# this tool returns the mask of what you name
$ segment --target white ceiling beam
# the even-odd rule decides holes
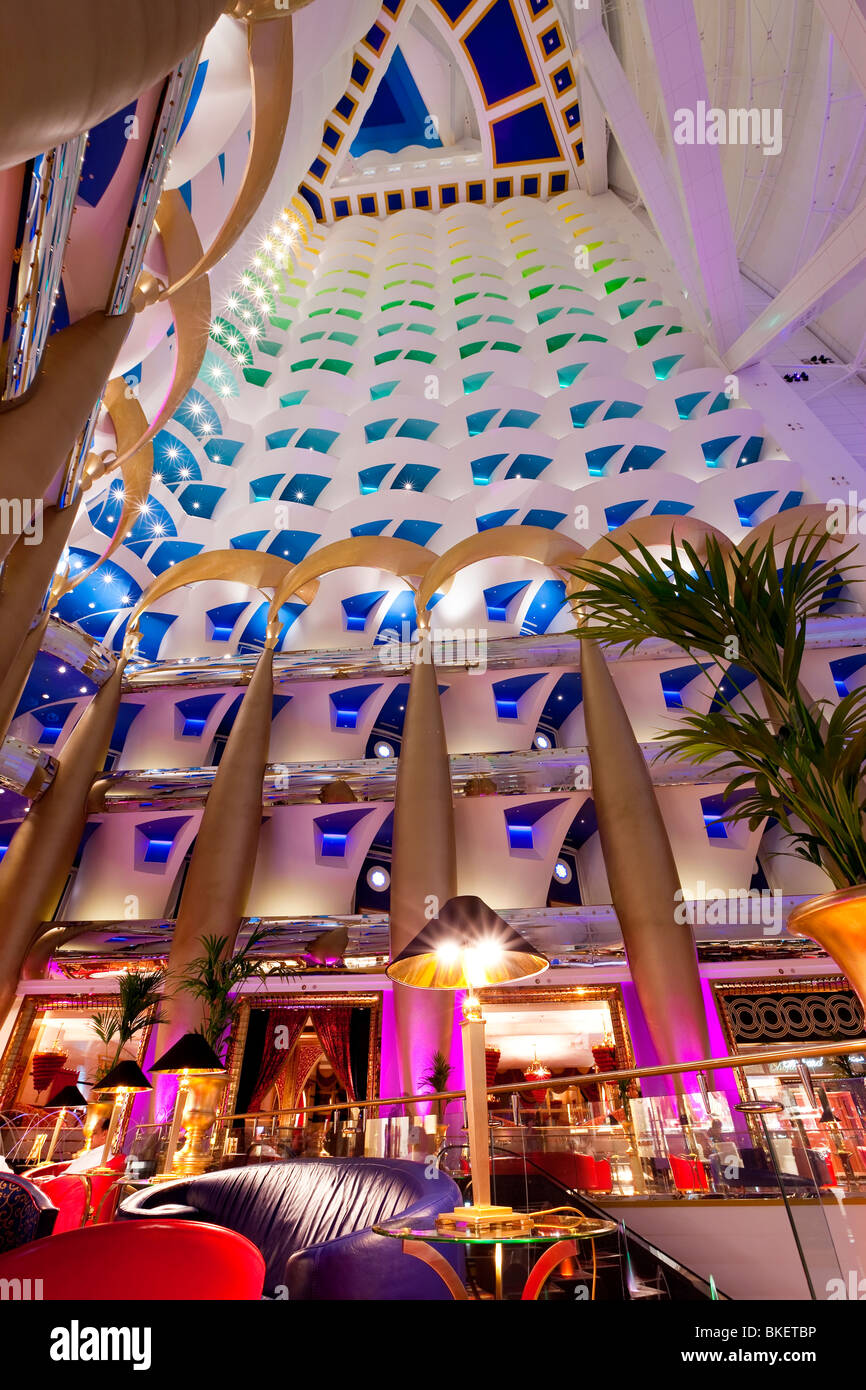
[[[866,92],[866,7],[863,0],[817,0],[817,5],[843,53],[851,71],[863,91]]]
[[[587,79],[585,73],[578,73],[578,85],[584,162],[579,171],[580,180],[585,191],[592,196],[608,192],[607,145],[607,134],[604,110],[592,85]]]
[[[822,245],[757,317],[753,323],[735,342],[725,356],[728,367],[735,371],[758,360],[781,338],[818,315],[862,280],[866,272],[866,199],[829,236]]]
[[[576,47],[583,84],[591,84],[622,151],[660,240],[668,255],[691,305],[690,315],[699,331],[708,332],[708,318],[701,281],[693,258],[689,231],[685,221],[675,181],[660,151],[601,21],[600,6],[574,10]]]
[[[693,0],[643,0],[668,134],[675,157],[682,192],[717,348],[723,352],[743,333],[748,321],[718,147],[705,143],[677,143],[674,138],[677,111],[709,110],[711,106]]]

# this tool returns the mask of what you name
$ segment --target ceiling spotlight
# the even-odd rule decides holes
[[[545,751],[550,749],[552,745],[551,740],[546,734],[540,732],[535,735],[534,742],[534,746],[539,750]]]
[[[61,665],[57,668],[59,674],[65,674],[67,669],[65,665]]]
[[[384,740],[380,740],[374,746],[374,754],[377,758],[384,759],[388,759],[394,757],[395,751],[392,745]]]
[[[366,878],[367,883],[375,892],[383,892],[390,885],[390,873],[382,866],[377,865],[370,868],[367,873]]]
[[[556,862],[554,869],[554,876],[558,882],[565,884],[571,881],[573,874],[571,866],[565,861],[561,859]]]

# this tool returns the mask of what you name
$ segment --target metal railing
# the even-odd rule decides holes
[[[779,1062],[843,1055],[866,1051],[866,1037],[852,1042],[803,1045],[763,1050],[748,1054],[736,1054],[696,1060],[685,1063],[664,1064],[596,1073],[554,1077],[487,1087],[487,1094],[493,1096],[532,1091],[612,1085],[644,1078],[691,1075],[726,1070],[745,1072],[747,1068]],[[400,1107],[442,1101],[465,1100],[467,1094],[462,1089],[437,1092],[421,1092],[413,1095],[281,1108],[276,1110],[239,1112],[223,1117],[223,1122],[317,1113],[327,1114],[352,1109],[368,1110],[383,1107]]]

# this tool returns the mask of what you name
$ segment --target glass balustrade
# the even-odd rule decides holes
[[[627,1298],[749,1297],[726,1286],[747,1262],[746,1245],[767,1230],[767,1248],[790,1253],[779,1265],[779,1297],[830,1300],[863,1296],[866,1284],[866,1086],[858,1044],[836,1045],[819,1059],[814,1046],[799,1056],[789,1049],[715,1061],[704,1073],[629,1072],[550,1080],[514,1089],[493,1088],[487,1100],[492,1202],[537,1213],[564,1207],[616,1222],[616,1234],[600,1242],[593,1272],[581,1261],[558,1275],[556,1287],[579,1299],[590,1275],[609,1291],[603,1296]],[[463,1093],[443,1096],[401,1099],[219,1116],[213,1127],[211,1167],[322,1157],[405,1159],[441,1168],[455,1179],[467,1204],[473,1197]],[[20,1169],[45,1160],[57,1113],[0,1115],[0,1148],[9,1164]],[[139,1182],[169,1175],[170,1124],[134,1123],[126,1134],[127,1177]],[[471,1261],[481,1297],[492,1279],[519,1284],[525,1256],[513,1251],[514,1271],[490,1265],[492,1247]],[[79,1122],[70,1117],[55,1140],[55,1156],[68,1157],[81,1141]]]

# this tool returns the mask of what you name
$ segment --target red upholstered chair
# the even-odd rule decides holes
[[[87,1174],[59,1174],[55,1176],[34,1176],[31,1180],[48,1198],[57,1209],[58,1214],[54,1226],[54,1234],[77,1229],[83,1226],[88,1219],[91,1208],[91,1180]]]
[[[612,1191],[612,1175],[610,1162],[604,1158],[600,1159],[588,1154],[575,1153],[567,1156],[572,1165],[574,1176],[572,1185],[578,1190],[594,1193],[605,1193]]]
[[[600,1159],[594,1159],[595,1175],[594,1185],[591,1190],[597,1193],[608,1193],[612,1191],[613,1186],[611,1165],[609,1160],[604,1158]]]
[[[701,1160],[668,1154],[674,1184],[677,1190],[686,1192],[697,1191],[709,1191],[709,1183],[705,1165]]]
[[[593,1190],[595,1185],[595,1162],[592,1156],[588,1154],[574,1153],[573,1158],[575,1173],[574,1185],[577,1190],[584,1191]]]
[[[46,1301],[259,1300],[263,1291],[265,1262],[257,1247],[235,1231],[205,1223],[152,1219],[93,1226],[30,1243],[0,1257],[0,1280],[15,1278],[41,1280],[41,1297]]]
[[[61,1162],[41,1164],[34,1167],[23,1172],[22,1176],[31,1181],[44,1178],[57,1176],[65,1172],[69,1165],[69,1160]]]
[[[820,1187],[831,1187],[835,1185],[836,1179],[831,1161],[816,1150],[810,1147],[806,1149],[799,1146],[794,1147],[794,1157],[799,1177],[806,1179]]]

